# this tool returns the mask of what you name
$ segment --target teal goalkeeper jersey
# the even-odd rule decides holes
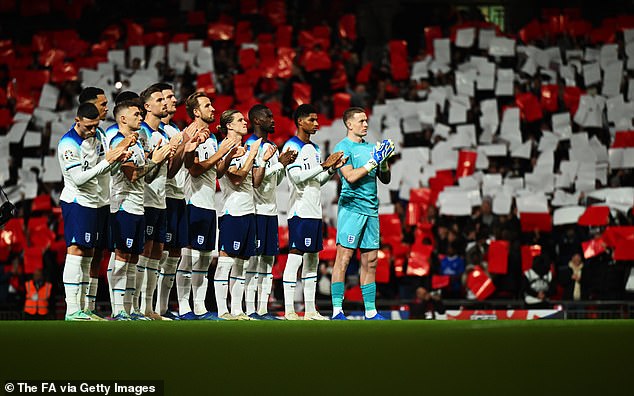
[[[375,167],[370,173],[354,183],[348,183],[339,170],[342,183],[342,188],[338,203],[339,206],[363,215],[374,216],[378,216],[378,211],[379,203],[377,193],[377,186],[376,182],[377,170]],[[371,153],[374,146],[366,141],[359,143],[354,142],[347,137],[336,145],[333,152],[343,151],[348,160],[344,166],[350,165],[354,168],[359,168],[364,166],[371,157]]]

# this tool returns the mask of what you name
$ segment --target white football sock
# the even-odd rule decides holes
[[[259,260],[258,271],[258,314],[263,315],[268,313],[268,301],[272,290],[273,278],[272,271],[274,260],[274,256],[261,256]]]
[[[113,268],[111,272],[111,287],[113,299],[112,300],[112,316],[116,315],[124,309],[124,296],[126,296],[126,292],[127,270],[128,266],[134,266],[123,261],[116,260],[113,263]]]
[[[229,275],[234,263],[234,258],[220,256],[218,259],[218,264],[214,276],[214,284],[216,301],[218,309],[218,315],[220,316],[228,312],[227,303],[227,295],[229,284]]]
[[[245,273],[245,296],[246,314],[249,315],[256,312],[256,308],[255,303],[258,285],[258,273],[257,269],[259,262],[260,256],[252,256],[247,262]]]
[[[98,286],[99,278],[89,277],[88,291],[86,295],[85,305],[85,309],[92,311],[95,311],[95,306]]]
[[[136,263],[135,285],[135,289],[133,297],[133,308],[135,312],[140,312],[140,299],[143,295],[145,279],[147,265],[150,258],[145,256],[140,256],[137,265]]]
[[[117,313],[114,310],[114,301],[113,286],[112,273],[114,268],[115,256],[116,256],[115,252],[112,252],[110,256],[107,272],[107,276],[108,286],[110,296],[111,310],[114,316]]]
[[[302,278],[305,306],[305,312],[316,312],[315,303],[315,297],[317,278],[317,269],[319,262],[318,253],[306,253],[304,263],[302,270]]]
[[[192,278],[192,264],[191,249],[183,249],[182,251],[183,255],[178,267],[176,274],[177,295],[179,308],[179,315],[183,315],[192,311],[189,302]]]
[[[145,279],[144,282],[145,286],[143,290],[143,297],[140,308],[141,312],[144,314],[152,312],[154,292],[155,292],[158,279],[159,259],[148,259],[147,263]]]
[[[294,304],[295,290],[297,286],[297,276],[298,270],[302,263],[303,255],[289,254],[283,276],[283,280],[285,312],[286,314],[295,312]]]
[[[245,259],[235,258],[233,267],[230,276],[234,283],[231,288],[231,314],[235,316],[239,315],[243,313],[242,305],[244,296],[245,280]]]
[[[136,291],[135,287],[136,271],[137,273],[136,263],[127,263],[126,270],[126,285],[124,299],[124,308],[127,313],[130,314],[133,312],[132,304],[134,296]]]
[[[211,251],[199,251],[192,249],[192,282],[191,280],[194,305],[194,314],[199,315],[205,314],[207,310],[205,303],[206,296],[208,285],[207,273],[211,262]]]
[[[162,315],[168,311],[169,307],[169,296],[174,283],[176,271],[180,258],[181,257],[169,257],[169,255],[161,269],[159,277],[157,296],[156,312]]]
[[[86,296],[88,289],[90,278],[90,268],[93,257],[89,256],[90,257],[82,257],[80,265],[81,271],[80,290],[77,296],[79,305],[81,310],[85,310],[85,304]],[[90,259],[90,261],[87,260]]]
[[[63,272],[63,280],[65,291],[65,299],[67,306],[66,315],[72,314],[80,310],[80,306],[78,300],[78,293],[80,292],[81,268],[82,256],[78,256],[66,254],[65,264]]]

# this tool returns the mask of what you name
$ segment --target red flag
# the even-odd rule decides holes
[[[531,93],[522,93],[517,95],[516,96],[516,103],[522,112],[522,116],[526,121],[531,122],[541,119],[543,115],[542,112],[541,107],[536,97]]]
[[[475,170],[477,155],[477,151],[461,150],[458,157],[458,164],[456,174],[456,178],[460,178],[465,176],[469,176],[473,174]]]
[[[390,263],[391,255],[389,250],[379,250],[377,254],[378,255],[377,262],[376,275],[376,279],[375,279],[377,283],[389,283],[390,279]]]
[[[409,79],[409,66],[407,58],[407,42],[403,40],[391,40],[389,43],[390,57],[392,76],[395,81],[400,81]]]
[[[582,226],[602,226],[608,224],[609,214],[609,207],[605,206],[592,206],[587,208],[578,220],[578,224]]]
[[[554,84],[543,84],[541,91],[541,105],[543,110],[553,113],[558,110],[558,100],[559,86]]]
[[[611,227],[607,227],[602,237],[606,244],[607,245],[614,248],[613,257],[616,260],[634,260],[634,249],[631,248],[634,243],[634,226],[613,226]]]
[[[533,258],[541,254],[542,249],[540,245],[525,245],[521,247],[522,267],[523,272],[528,270],[532,268],[532,264]]]
[[[337,118],[342,117],[345,110],[349,108],[350,106],[351,95],[347,93],[335,93],[333,97],[334,117]]]
[[[544,232],[552,232],[552,218],[550,213],[529,213],[525,212],[520,214],[521,228],[523,232],[532,232],[536,230]]]
[[[293,89],[292,93],[293,99],[293,109],[296,109],[300,104],[310,103],[311,97],[311,87],[309,84],[299,83],[293,83]]]
[[[345,14],[340,18],[338,26],[338,31],[341,38],[346,39],[353,41],[357,39],[356,24],[356,16],[353,14]]]
[[[490,273],[501,274],[506,274],[508,271],[509,242],[502,240],[495,240],[490,243],[488,251],[488,269]]]
[[[481,301],[487,298],[495,291],[495,287],[490,277],[486,273],[480,266],[476,266],[467,276],[467,286],[476,296],[477,300]]]
[[[615,138],[612,144],[611,148],[623,148],[634,147],[634,131],[621,131],[616,133]]]
[[[600,237],[588,241],[582,242],[582,247],[584,255],[584,258],[588,259],[589,258],[594,257],[606,251],[606,245],[602,238]]]
[[[408,266],[406,274],[409,276],[425,276],[429,274],[430,270],[430,259],[433,248],[433,245],[424,245],[420,243],[416,243],[412,246],[412,250],[410,252],[408,260]]]
[[[356,82],[361,84],[365,84],[369,81],[372,69],[372,63],[368,62],[360,69],[356,76]]]
[[[441,289],[449,286],[450,282],[450,277],[447,275],[433,275],[432,278],[432,289]]]

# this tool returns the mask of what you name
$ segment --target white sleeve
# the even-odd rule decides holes
[[[297,185],[306,181],[312,179],[316,177],[324,171],[321,165],[308,170],[304,170],[298,165],[292,166],[287,168],[288,177],[291,182]]]
[[[68,169],[67,170],[69,178],[71,179],[76,186],[80,186],[84,184],[93,178],[99,175],[106,173],[110,168],[110,163],[105,159],[98,163],[94,168],[88,169],[84,171],[81,166],[75,166]]]

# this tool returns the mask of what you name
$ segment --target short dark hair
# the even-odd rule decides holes
[[[303,104],[299,106],[298,107],[293,114],[293,120],[297,128],[299,126],[298,121],[301,118],[305,118],[309,116],[309,115],[313,113],[317,114],[317,110],[316,109],[313,105],[309,104]]]
[[[347,129],[347,121],[351,118],[356,114],[361,113],[365,113],[364,109],[360,107],[351,107],[344,111],[343,116],[343,122]]]
[[[253,119],[257,117],[264,116],[265,112],[270,109],[268,107],[262,104],[256,104],[249,110],[248,114],[248,118],[252,125],[253,125]]]
[[[204,97],[208,97],[205,93],[201,91],[197,91],[188,96],[188,97],[185,102],[186,109],[187,113],[191,119],[195,119],[194,110],[199,108],[199,103],[198,98]]]
[[[142,104],[143,104],[147,103],[150,99],[151,95],[154,93],[162,93],[162,89],[161,89],[156,85],[158,84],[154,84],[142,91],[139,96],[140,96]]]
[[[79,118],[84,118],[92,120],[100,119],[100,114],[98,109],[94,104],[89,102],[86,102],[79,105],[76,116]]]
[[[126,109],[132,107],[136,107],[141,111],[142,111],[142,107],[140,101],[137,99],[132,99],[128,100],[125,100],[118,103],[115,106],[113,112],[116,122],[120,112],[121,112]]]
[[[169,84],[162,82],[160,82],[153,85],[155,86],[161,90],[161,91],[166,90],[173,90],[173,86]]]
[[[82,90],[79,95],[78,100],[79,104],[85,103],[89,101],[96,100],[98,95],[104,95],[105,93],[103,89],[96,87],[94,87],[90,86],[92,87],[87,87]]]
[[[136,93],[131,91],[123,91],[118,94],[115,98],[115,105],[121,102],[133,99],[138,99],[139,97],[140,96]]]

